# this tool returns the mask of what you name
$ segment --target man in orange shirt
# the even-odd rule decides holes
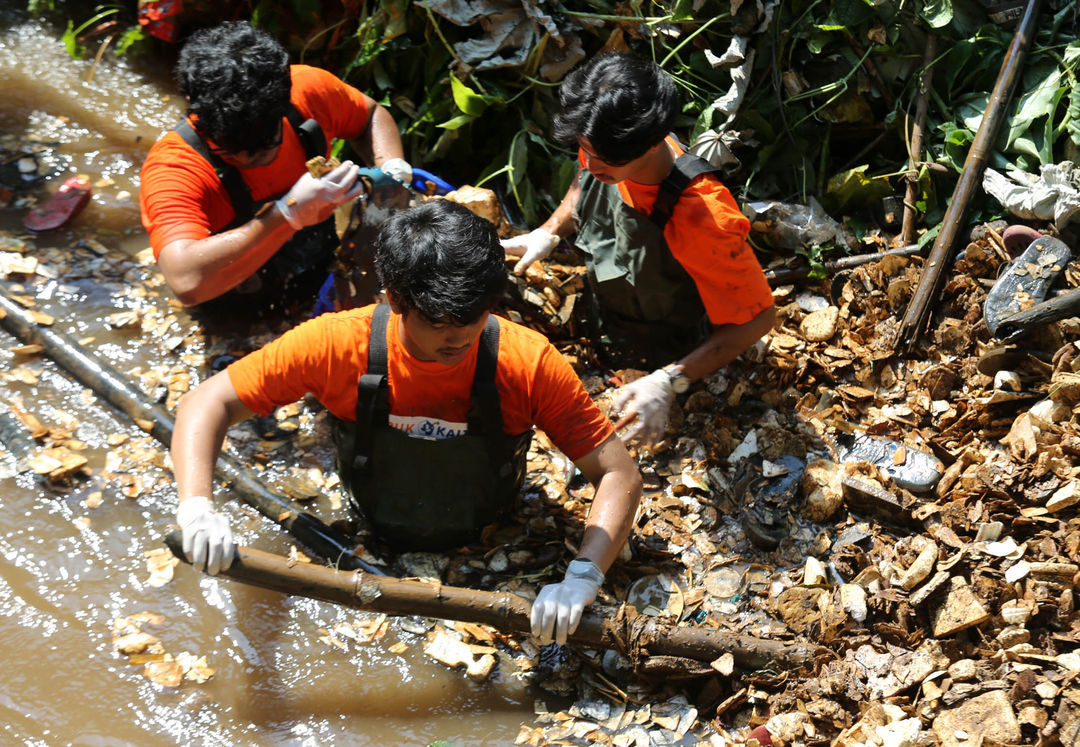
[[[143,222],[166,282],[181,302],[222,314],[262,310],[287,300],[310,300],[326,279],[338,240],[333,221],[334,208],[360,196],[364,190],[357,166],[348,161],[319,179],[310,175],[304,163],[314,156],[328,156],[334,138],[350,139],[355,150],[380,168],[363,170],[371,180],[412,181],[411,167],[404,160],[401,139],[391,114],[371,98],[322,69],[289,64],[287,51],[270,35],[242,21],[196,31],[182,48],[176,70],[180,91],[189,101],[186,119],[152,146],[141,170],[140,202]]]
[[[596,488],[577,556],[569,564],[563,581],[543,587],[532,609],[533,632],[544,640],[564,642],[596,595],[605,573],[627,539],[641,494],[641,479],[633,460],[566,360],[539,333],[490,314],[506,287],[504,255],[493,226],[458,204],[436,200],[392,215],[381,228],[374,263],[390,304],[326,314],[303,323],[204,382],[181,400],[172,445],[184,550],[194,565],[212,574],[232,563],[233,543],[226,518],[212,507],[213,468],[229,425],[312,393],[334,416],[339,469],[355,510],[365,515],[379,535],[403,548],[442,549],[475,541],[481,528],[511,507],[523,482],[532,427],[540,427]]]
[[[652,443],[662,439],[673,394],[685,392],[691,382],[719,369],[745,351],[773,327],[775,316],[771,290],[746,238],[750,225],[708,162],[684,152],[669,134],[679,107],[673,79],[656,64],[625,54],[604,54],[568,75],[560,87],[561,110],[553,122],[556,140],[579,148],[580,173],[557,209],[541,227],[525,235],[502,241],[506,251],[522,256],[514,271],[520,274],[533,262],[549,255],[562,239],[576,232],[574,243],[585,255],[594,307],[598,308],[597,344],[613,364],[663,366],[622,388],[617,402],[627,413],[616,427],[636,421],[627,438]]]

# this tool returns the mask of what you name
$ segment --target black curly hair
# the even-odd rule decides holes
[[[180,91],[189,101],[188,113],[197,116],[197,129],[220,147],[230,152],[255,151],[272,147],[278,139],[283,117],[288,110],[291,88],[288,53],[274,37],[244,21],[225,23],[193,33],[182,47],[174,74]]]
[[[553,120],[553,133],[556,140],[564,145],[577,148],[581,137],[586,138],[602,161],[614,166],[623,165],[643,155],[653,146],[663,141],[672,128],[678,111],[678,97],[672,77],[653,62],[624,53],[604,53],[568,74],[559,88],[561,109]]]
[[[433,200],[394,214],[381,227],[375,246],[375,266],[379,281],[404,312],[417,311],[432,322],[450,322],[461,325],[470,324],[495,307],[508,284],[503,252],[494,225],[460,205],[444,200]]]

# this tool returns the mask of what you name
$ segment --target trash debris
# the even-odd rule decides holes
[[[38,232],[53,230],[62,226],[78,214],[88,203],[92,189],[88,176],[81,174],[69,178],[61,185],[57,192],[44,202],[33,208],[23,219],[23,224],[27,229]]]

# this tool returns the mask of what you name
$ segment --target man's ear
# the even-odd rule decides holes
[[[404,316],[403,306],[399,298],[396,294],[386,291],[386,297],[391,309],[395,313]]]

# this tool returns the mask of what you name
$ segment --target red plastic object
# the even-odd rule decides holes
[[[60,227],[84,208],[91,195],[91,184],[87,175],[80,175],[69,178],[65,181],[55,195],[31,210],[23,219],[23,225],[28,229],[34,231],[46,231]]]
[[[751,731],[749,737],[751,739],[756,739],[762,747],[769,747],[772,743],[771,735],[764,725],[760,725]]]

